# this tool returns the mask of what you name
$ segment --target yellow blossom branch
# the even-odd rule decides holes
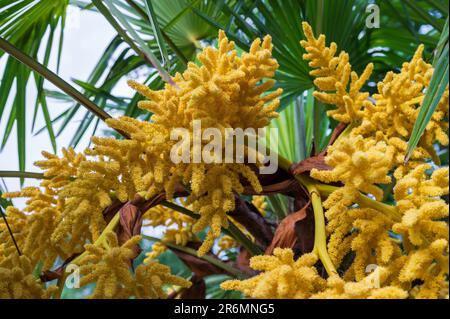
[[[403,103],[403,105],[413,105],[422,103],[422,102],[424,98],[423,94],[422,96],[419,96]]]
[[[253,255],[259,255],[263,253],[262,249],[253,243],[248,237],[243,234],[235,224],[230,221],[228,229],[223,229],[224,233],[228,234],[239,242]],[[51,177],[46,176],[42,173],[32,172],[6,171],[0,171],[0,177],[13,177],[17,178],[22,177],[27,178],[46,179],[50,179]],[[167,201],[162,201],[160,205],[173,209],[190,217],[195,219],[199,219],[199,215],[183,207]],[[100,236],[98,239],[102,238]]]
[[[327,196],[338,189],[339,187],[324,184],[304,175],[294,175],[295,179],[307,190],[310,195],[313,207],[315,222],[315,227],[314,252],[317,253],[325,268],[329,276],[337,273],[327,251],[325,223],[323,209],[321,200],[321,196]],[[377,201],[359,192],[356,203],[363,207],[369,207],[389,216],[396,221],[401,221],[401,216],[396,207]],[[278,162],[280,167],[289,173],[292,162],[278,154]]]
[[[356,203],[363,207],[372,208],[378,211],[385,214],[390,217],[395,221],[401,221],[401,215],[398,211],[395,206],[392,206],[375,200],[359,192],[358,198],[356,199]],[[320,183],[316,183],[316,187],[319,192],[322,196],[329,196],[332,192],[336,191],[339,187],[329,185]]]
[[[10,236],[13,242],[19,256],[23,255],[22,254],[20,249],[14,236],[12,231],[5,214],[3,210],[2,206],[0,206],[0,215],[1,215],[4,222],[6,226]]]

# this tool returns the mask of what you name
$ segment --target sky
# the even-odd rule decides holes
[[[73,85],[72,78],[86,81],[108,44],[115,35],[115,31],[101,15],[90,11],[80,11],[79,9],[70,7],[69,9],[62,52],[59,76]],[[26,147],[26,170],[36,172],[41,170],[33,166],[33,162],[42,159],[41,150],[52,152],[50,140],[46,131],[36,136],[30,131],[36,96],[36,90],[33,78],[30,78],[27,88],[26,105],[27,126]],[[16,127],[15,126],[5,147],[0,153],[0,170],[19,170],[18,160]],[[58,155],[61,148],[67,146],[79,123],[81,114],[73,121],[57,139]],[[11,92],[3,117],[0,121],[0,135],[3,135],[15,92]],[[57,115],[69,105],[49,99],[48,107],[52,116]],[[121,96],[131,96],[133,91],[125,85],[127,79],[124,79],[113,92]],[[5,178],[4,181],[9,191],[20,190],[19,178]],[[56,68],[56,47],[51,58],[49,68],[55,72]],[[81,151],[87,146],[89,135],[87,134],[76,150]],[[25,186],[37,186],[40,181],[26,178]],[[46,125],[40,113],[35,128],[39,128]],[[0,61],[0,70],[2,75],[6,60],[4,56]],[[21,208],[24,204],[24,200],[18,199],[13,203]],[[55,89],[50,83],[46,82],[44,88]]]

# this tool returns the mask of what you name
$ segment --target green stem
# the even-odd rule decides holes
[[[337,274],[335,267],[332,262],[327,250],[327,238],[325,224],[325,219],[320,194],[316,187],[316,185],[308,180],[303,178],[304,176],[300,175],[296,175],[295,177],[299,183],[305,187],[310,195],[311,200],[314,214],[315,229],[314,232],[315,236],[314,241],[314,246],[313,250],[319,257],[329,276]]]
[[[42,179],[46,179],[46,177],[44,177],[44,174],[35,172],[30,172],[10,171],[0,171],[0,177],[3,178],[25,178]]]
[[[314,213],[315,231],[314,246],[313,251],[318,255],[328,274],[330,276],[337,273],[329,255],[327,249],[327,239],[325,227],[325,219],[321,199],[320,194],[316,186],[316,181],[303,175],[294,175],[295,178],[301,186],[303,186],[308,192],[310,196]],[[278,154],[278,162],[280,167],[289,173],[292,162]]]
[[[188,60],[181,51],[170,38],[164,30],[158,26],[159,31],[166,42],[169,46],[174,52],[183,64],[185,66],[187,66]],[[126,0],[127,3],[134,8],[139,15],[144,19],[150,22],[150,15],[147,15],[143,9],[133,1],[131,0]],[[150,0],[146,2],[150,4]]]
[[[101,1],[97,0],[92,0],[93,4],[97,7],[98,11],[106,18],[111,25],[122,38],[135,52],[139,56],[147,62],[151,64],[151,61],[147,57],[143,51],[139,49],[139,48],[134,41],[120,25],[116,20],[111,14],[106,6]],[[182,63],[186,66],[188,61],[181,51],[173,42],[164,31],[161,30],[162,36],[167,43],[172,49],[175,53],[180,59]],[[143,18],[148,19],[145,13],[139,13],[140,15],[143,14]]]
[[[208,255],[206,255],[199,257],[196,250],[191,248],[177,245],[170,242],[162,241],[161,239],[145,235],[142,235],[143,238],[150,240],[159,242],[168,247],[172,249],[180,251],[204,260],[213,265],[226,271],[235,277],[239,278],[243,278],[245,277],[238,269],[234,268],[223,262],[218,259]]]
[[[92,0],[92,2],[98,10],[107,20],[116,31],[129,46],[134,50],[137,55],[141,57],[145,60],[146,58],[145,54],[143,53],[135,43],[128,35],[126,32],[115,19],[109,11],[107,7],[99,0]]]
[[[159,204],[161,205],[168,208],[172,209],[190,217],[194,219],[198,219],[199,217],[199,215],[194,213],[194,212],[184,207],[178,205],[172,202],[166,201],[168,200],[164,200]]]
[[[157,17],[152,5],[151,0],[146,0],[144,1],[146,12],[146,19],[151,25],[153,30],[153,34],[159,48],[162,59],[163,65],[170,69],[170,59],[167,50],[165,42],[162,35],[161,29],[157,20]],[[131,0],[126,0],[130,3],[135,3]]]
[[[107,233],[112,232],[119,226],[120,220],[120,214],[118,211],[111,220],[97,239],[94,243],[95,246],[99,246],[105,243],[105,241]],[[76,264],[87,254],[87,250],[73,260],[70,264]]]

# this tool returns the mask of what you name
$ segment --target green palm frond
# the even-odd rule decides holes
[[[444,33],[443,31],[437,47],[434,66],[435,70],[432,77],[424,99],[422,103],[421,108],[411,134],[407,149],[406,162],[410,158],[421,137],[433,115],[439,102],[440,102],[445,90],[448,90],[449,80],[449,42],[448,17],[445,24]]]
[[[375,2],[380,8],[380,29],[370,29],[366,27],[366,8],[369,2],[360,0],[321,0],[317,1],[295,0],[179,0],[167,1],[145,0],[109,0],[101,3],[113,5],[119,11],[105,13],[88,0],[19,0],[15,1],[0,1],[0,35],[37,60],[38,47],[45,47],[45,55],[42,64],[46,65],[57,37],[62,38],[67,5],[72,5],[101,14],[111,23],[110,14],[122,29],[109,44],[88,78],[75,81],[83,94],[101,108],[119,114],[148,119],[150,115],[137,108],[136,104],[140,97],[136,94],[129,99],[114,97],[112,92],[120,80],[139,70],[145,70],[145,83],[153,89],[160,89],[164,84],[155,68],[136,49],[145,50],[171,75],[185,69],[187,61],[193,61],[198,51],[216,38],[218,29],[223,29],[240,49],[247,49],[254,38],[270,34],[274,44],[274,55],[280,65],[276,76],[277,86],[284,89],[281,108],[292,116],[290,109],[303,98],[304,92],[312,87],[312,80],[309,75],[309,66],[302,58],[303,50],[298,42],[303,38],[300,21],[308,21],[314,28],[316,33],[325,33],[328,42],[335,41],[341,50],[348,52],[355,72],[360,72],[370,60],[375,63],[374,73],[367,89],[371,91],[375,89],[373,83],[381,79],[388,70],[394,69],[410,58],[419,43],[424,43],[428,49],[426,55],[432,60],[432,51],[438,43],[448,11],[448,3],[442,0],[403,1],[399,0]],[[0,116],[6,127],[1,137],[3,147],[17,123],[20,169],[25,169],[25,133],[30,127],[38,134],[47,131],[56,149],[56,139],[79,112],[83,112],[79,125],[69,144],[75,147],[88,131],[95,133],[99,123],[97,117],[74,102],[52,119],[47,105],[47,97],[56,98],[67,103],[71,99],[62,93],[46,91],[43,79],[36,75],[34,82],[39,92],[33,114],[34,120],[41,111],[45,121],[45,126],[36,128],[34,124],[25,123],[25,91],[31,71],[9,57],[1,77],[0,92]],[[334,124],[323,113],[330,107],[311,101],[315,105],[311,116],[295,114],[295,121],[305,121],[294,125],[308,127],[310,136],[302,135],[306,139],[300,142],[302,155],[296,154],[300,158],[310,153],[313,144],[317,153],[323,147]],[[9,114],[3,114],[11,92],[16,92],[13,98],[14,104]],[[128,30],[124,25],[124,20],[129,26]],[[49,37],[44,36],[49,29]],[[290,144],[293,136],[288,136]],[[61,28],[61,34],[55,34]]]
[[[13,44],[32,58],[38,61],[38,52],[42,47],[45,51],[42,63],[47,67],[51,53],[55,46],[58,54],[57,69],[59,65],[66,12],[69,0],[43,0],[39,1],[27,0],[20,1],[0,1],[0,36]],[[25,170],[26,145],[25,136],[29,123],[26,123],[26,113],[30,111],[25,104],[26,89],[31,73],[25,66],[11,57],[7,57],[6,64],[0,76],[1,81],[0,88],[0,121],[7,120],[6,128],[2,135],[1,150],[8,140],[14,126],[16,124],[19,161],[19,170]],[[56,151],[56,140],[45,97],[43,93],[43,79],[35,73],[34,76],[38,94],[34,108],[31,129],[35,127],[37,112],[42,112],[52,144],[54,151]],[[9,115],[5,114],[7,102],[11,95],[14,91],[13,104]],[[59,40],[55,39],[58,35],[56,30],[60,27]],[[0,59],[5,53],[0,51]]]

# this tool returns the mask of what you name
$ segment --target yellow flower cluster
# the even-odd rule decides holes
[[[327,48],[324,34],[315,39],[312,30],[308,23],[303,22],[303,30],[307,40],[301,42],[307,53],[302,57],[310,62],[310,66],[314,69],[309,73],[315,78],[314,83],[320,91],[315,92],[314,96],[322,102],[337,106],[334,110],[329,111],[328,115],[341,122],[353,124],[352,135],[361,135],[367,138],[374,138],[378,141],[382,141],[395,148],[394,161],[398,166],[403,163],[408,140],[419,113],[421,104],[433,73],[433,67],[422,59],[424,45],[419,46],[411,61],[403,64],[400,73],[388,72],[382,82],[378,83],[378,93],[372,96],[373,103],[369,98],[369,93],[361,92],[361,88],[370,76],[373,67],[370,63],[359,78],[356,73],[351,71],[351,67],[347,53],[342,52],[336,57],[337,45],[333,42]],[[435,162],[439,162],[432,144],[437,141],[444,146],[448,145],[448,122],[442,120],[449,115],[449,93],[447,88],[436,109],[411,159],[420,161],[431,157]]]
[[[328,48],[325,43],[326,37],[322,34],[316,39],[313,34],[311,26],[307,23],[303,21],[303,29],[306,39],[300,42],[305,49],[307,53],[303,55],[303,58],[310,61],[309,66],[314,69],[309,73],[315,78],[314,83],[320,91],[314,92],[314,96],[323,103],[335,105],[337,109],[326,112],[329,116],[340,122],[348,123],[353,121],[362,117],[362,108],[367,106],[370,102],[367,100],[369,93],[365,92],[361,92],[361,88],[369,78],[373,69],[373,64],[369,64],[360,76],[352,70],[349,61],[349,55],[345,52],[341,52],[339,56],[335,56],[337,49],[336,43],[332,42]]]
[[[224,31],[219,31],[218,48],[207,47],[196,57],[202,63],[201,67],[190,61],[186,70],[181,74],[177,73],[173,79],[176,85],[172,86],[167,84],[164,90],[158,91],[152,91],[147,87],[132,81],[129,84],[150,100],[139,102],[139,107],[148,110],[153,113],[152,120],[156,125],[166,128],[191,128],[193,120],[200,120],[205,127],[226,128],[260,128],[269,124],[271,118],[277,117],[276,109],[280,103],[277,98],[281,93],[281,89],[265,95],[261,95],[271,89],[275,83],[274,79],[259,83],[265,78],[272,78],[278,66],[276,61],[271,55],[272,45],[270,36],[266,36],[263,41],[257,39],[252,43],[249,52],[244,52],[240,58],[234,48],[234,42],[228,40]]]
[[[436,169],[428,179],[425,171],[431,169],[430,165],[423,164],[416,167],[396,183],[394,190],[397,211],[400,213],[401,219],[395,218],[388,213],[369,208],[356,208],[352,207],[356,195],[348,192],[343,188],[331,194],[324,203],[324,207],[328,208],[326,215],[328,221],[327,230],[329,235],[328,250],[334,265],[340,265],[344,257],[353,251],[355,256],[353,262],[346,272],[344,278],[348,280],[364,280],[368,266],[374,264],[384,267],[389,274],[388,284],[408,291],[411,296],[419,298],[440,298],[448,285],[448,250],[449,230],[447,221],[449,213],[448,205],[439,197],[449,193],[449,183],[448,168]],[[401,245],[392,237],[393,233],[401,236]],[[421,284],[415,283],[419,279]]]
[[[403,155],[406,148],[406,144],[418,116],[421,104],[433,73],[433,67],[421,58],[425,46],[420,44],[411,61],[403,64],[400,73],[389,72],[383,81],[378,84],[378,94],[372,95],[376,103],[368,105],[364,112],[364,119],[360,128],[356,130],[366,136],[376,134],[378,138],[398,148],[398,152]],[[442,120],[448,115],[448,87],[436,111],[433,115],[420,141],[419,146],[414,157],[418,159],[431,157],[438,162],[433,145],[436,140],[443,145],[448,145],[448,137],[446,132],[448,128],[448,123]],[[402,155],[398,160],[400,164],[403,160]]]
[[[118,178],[119,174],[116,169],[117,163],[111,163],[102,158],[97,161],[88,161],[84,155],[76,153],[71,149],[63,149],[63,155],[60,159],[55,155],[43,151],[44,160],[36,162],[35,165],[45,170],[43,175],[47,178],[41,182],[42,192],[38,187],[26,188],[19,192],[4,193],[3,197],[7,198],[22,197],[30,197],[24,210],[28,214],[22,215],[25,227],[20,230],[27,234],[28,242],[23,244],[25,253],[37,262],[40,258],[44,258],[46,267],[50,268],[57,256],[64,258],[81,251],[86,242],[96,240],[106,225],[102,214],[103,210],[111,204],[114,191],[118,192],[123,187]],[[121,196],[123,202],[129,198]],[[14,211],[16,209],[11,207],[7,209]],[[12,231],[17,231],[15,226]],[[48,259],[46,255],[52,255]]]
[[[432,167],[425,164],[417,167],[413,170],[397,183],[395,188],[394,193],[398,209],[403,213],[402,222],[394,225],[394,230],[398,233],[405,234],[405,240],[416,246],[421,246],[425,243],[431,242],[437,238],[442,238],[448,240],[448,228],[447,224],[444,220],[448,215],[449,209],[447,204],[442,200],[435,198],[438,196],[442,196],[449,193],[448,179],[449,181],[448,173],[449,174],[448,168],[435,170],[432,174],[430,179],[426,179],[426,171]]]
[[[70,240],[60,241],[54,241],[50,240],[57,230],[58,226],[63,221],[62,214],[65,203],[64,199],[58,195],[59,191],[70,183],[78,175],[77,171],[80,163],[86,159],[83,155],[75,153],[73,149],[62,149],[63,156],[59,158],[53,154],[42,152],[46,160],[36,162],[35,165],[45,170],[44,175],[47,179],[41,182],[42,188],[32,187],[27,187],[18,192],[8,192],[3,194],[3,198],[16,198],[21,197],[28,198],[23,212],[12,206],[6,208],[6,212],[10,226],[21,250],[29,258],[33,265],[42,260],[44,269],[50,269],[58,256],[65,259],[71,254],[80,251],[85,243],[79,240],[75,231],[70,235]],[[4,223],[0,220],[0,260],[11,253],[16,254],[14,245]]]
[[[37,278],[33,276],[33,270],[34,268],[28,257],[23,256],[12,255],[0,262],[0,299],[47,299],[51,297],[53,293],[57,290],[57,286],[51,286],[47,290]]]
[[[359,135],[355,136],[343,136],[328,148],[328,152],[325,161],[330,166],[334,169],[330,171],[319,171],[316,169],[311,170],[311,176],[327,183],[340,181],[344,183],[347,188],[355,189],[365,193],[374,195],[378,200],[382,200],[383,194],[381,189],[374,185],[379,183],[386,184],[390,183],[392,179],[388,175],[391,168],[394,154],[394,149],[383,142],[378,142],[373,139],[366,139]]]
[[[382,266],[387,274],[386,284],[407,291],[409,296],[420,298],[439,298],[448,286],[448,206],[438,197],[448,194],[448,168],[434,170],[429,180],[425,171],[432,169],[424,161],[432,159],[439,164],[433,145],[436,141],[444,145],[448,145],[447,129],[449,124],[442,120],[448,116],[448,89],[444,95],[408,165],[404,165],[407,142],[410,136],[433,72],[433,68],[422,59],[423,46],[419,46],[411,61],[403,64],[400,73],[389,72],[383,81],[378,84],[378,93],[373,95],[373,103],[365,92],[363,103],[353,103],[358,109],[343,108],[341,101],[335,97],[341,92],[344,98],[352,92],[351,84],[348,94],[338,88],[348,86],[348,78],[340,73],[342,68],[348,68],[348,56],[344,53],[335,58],[336,44],[325,47],[325,37],[314,38],[311,28],[304,22],[303,27],[308,41],[301,42],[308,53],[303,56],[311,61],[310,65],[316,69],[310,73],[317,78],[315,84],[322,91],[334,91],[325,84],[335,79],[336,94],[318,92],[316,97],[326,103],[336,104],[337,108],[329,115],[342,122],[352,123],[329,149],[325,161],[333,169],[329,171],[312,170],[311,176],[326,183],[341,182],[345,185],[333,192],[324,203],[327,218],[328,250],[334,264],[338,267],[346,256],[353,255],[353,261],[343,277],[347,280],[361,282],[365,280],[367,267],[371,264]],[[394,188],[396,207],[385,209],[383,205],[376,205],[372,208],[363,208],[355,204],[360,192],[372,195],[380,202],[383,198],[383,191],[376,185],[393,183],[390,175],[393,170],[396,182]]]
[[[404,166],[404,158],[408,141],[433,72],[432,66],[422,60],[423,45],[419,47],[411,61],[403,65],[400,73],[389,72],[378,86],[378,93],[370,101],[368,93],[360,92],[373,67],[369,65],[360,77],[352,71],[345,51],[336,57],[337,46],[334,42],[326,48],[324,35],[315,38],[309,25],[303,22],[303,29],[307,40],[301,43],[306,50],[305,59],[310,60],[311,74],[319,91],[314,94],[319,101],[337,106],[327,114],[340,122],[349,123],[348,127],[328,149],[325,161],[332,169],[327,171],[311,170],[311,177],[326,183],[339,182],[344,185],[334,189],[323,204],[326,212],[327,253],[335,267],[345,272],[342,277],[330,271],[326,280],[317,274],[318,251],[303,255],[295,261],[291,250],[275,249],[273,256],[257,256],[252,258],[250,266],[262,273],[249,279],[228,281],[221,286],[225,289],[238,290],[252,298],[448,298],[448,252],[449,230],[448,223],[449,207],[440,197],[449,194],[449,168],[432,169],[425,161],[431,159],[438,163],[433,145],[436,141],[444,145],[448,144],[447,130],[449,124],[442,120],[448,117],[448,89],[444,94],[409,163]],[[390,184],[394,182],[395,207],[382,203],[384,195],[378,184]]]
[[[446,202],[438,197],[449,194],[449,172],[448,168],[439,169],[434,171],[429,179],[425,172],[432,167],[424,164],[418,166],[398,182],[395,187],[394,194],[398,208],[403,216],[401,221],[393,225],[393,230],[397,233],[402,235],[404,247],[409,257],[400,275],[400,281],[411,282],[416,279],[420,279],[423,283],[415,287],[415,296],[425,298],[435,298],[439,296],[441,291],[448,285],[448,270],[449,266],[448,253],[449,230],[448,225],[449,208]]]
[[[76,153],[73,148],[63,149],[61,158],[53,154],[43,151],[42,154],[47,160],[38,161],[33,164],[38,167],[44,170],[44,176],[48,178],[48,180],[42,182],[42,186],[51,190],[56,191],[69,183],[73,179],[78,176],[78,169],[81,163],[86,159],[84,155],[80,153]]]
[[[294,298],[301,299],[310,297],[315,291],[319,290],[325,286],[326,282],[319,274],[313,266],[319,260],[315,254],[306,254],[302,256],[296,261],[294,261],[294,252],[290,249],[275,248],[272,256],[256,256],[251,258],[250,263],[250,267],[263,273],[253,277],[242,281],[236,280],[225,281],[221,286],[224,290],[238,290],[243,292],[247,296],[253,298],[267,298],[290,299]]]
[[[135,269],[135,275],[131,270],[131,264],[134,253],[132,247],[140,242],[140,236],[133,237],[121,246],[119,246],[117,236],[112,232],[106,233],[106,240],[102,242],[103,246],[93,245],[86,245],[87,254],[80,259],[80,272],[82,276],[80,280],[80,286],[84,286],[90,283],[96,283],[95,289],[90,298],[101,299],[105,298],[107,299],[128,298],[132,297],[149,299],[164,298],[168,298],[162,286],[166,284],[189,287],[191,283],[183,278],[171,275],[169,267],[154,262],[140,265]]]
[[[6,212],[11,229],[18,244],[21,250],[35,266],[39,260],[43,262],[43,266],[47,269],[51,268],[57,257],[67,258],[67,256],[63,251],[72,250],[74,242],[62,242],[57,245],[50,240],[51,235],[55,230],[57,224],[57,220],[60,216],[60,206],[48,190],[44,194],[38,187],[27,187],[18,192],[14,192],[4,193],[3,196],[8,198],[27,197],[25,210],[21,211],[12,206],[7,207]],[[15,247],[3,221],[0,224],[0,256],[2,251],[5,256],[12,254],[16,254]]]
[[[163,299],[167,298],[167,293],[164,289],[164,285],[179,286],[185,288],[189,288],[192,283],[180,277],[172,275],[168,266],[160,264],[156,262],[151,262],[145,265],[141,265],[136,268],[135,275],[135,283],[136,281],[135,294],[136,298],[145,299]]]
[[[392,261],[393,257],[398,257],[401,253],[400,249],[397,244],[389,235],[388,231],[392,228],[393,221],[378,211],[368,208],[355,208],[341,211],[340,216],[333,216],[327,212],[327,218],[329,222],[327,226],[327,231],[330,236],[328,244],[328,248],[333,264],[338,265],[342,263],[344,257],[352,251],[355,255],[352,265],[346,272],[345,278],[361,280],[367,275],[367,266],[373,264],[380,266],[388,265]]]
[[[147,253],[145,262],[149,262],[165,252],[167,248],[163,242],[169,242],[180,246],[184,246],[190,241],[198,241],[198,239],[192,230],[192,226],[195,222],[195,220],[188,216],[166,207],[162,206],[156,206],[149,209],[143,216],[144,222],[143,226],[157,227],[160,226],[164,227],[163,234],[161,238],[162,242],[157,242],[152,245],[152,251]],[[223,235],[218,241],[219,253],[234,248],[241,246],[234,238],[228,235]],[[265,201],[264,196],[253,196],[252,203],[258,210],[261,214],[265,215],[265,211],[267,204]],[[245,235],[253,241],[254,239],[252,235],[240,224],[230,217],[228,217],[241,231]]]
[[[259,39],[254,41],[248,53],[244,53],[239,58],[234,48],[234,43],[227,39],[224,32],[220,31],[218,48],[207,47],[198,56],[201,66],[191,63],[183,74],[178,74],[173,78],[175,86],[167,85],[162,91],[153,91],[143,85],[131,81],[129,84],[150,100],[140,102],[139,107],[153,112],[148,131],[131,126],[132,119],[120,118],[121,123],[107,123],[130,134],[134,140],[142,137],[146,154],[158,154],[151,179],[155,180],[151,187],[143,189],[145,197],[149,197],[164,189],[170,200],[176,183],[180,183],[189,186],[191,192],[186,202],[201,216],[195,224],[192,231],[197,232],[210,225],[210,229],[198,255],[206,253],[212,246],[214,239],[220,237],[221,227],[227,227],[228,221],[226,213],[234,209],[234,193],[243,191],[241,177],[245,178],[257,192],[261,191],[261,187],[255,174],[247,165],[238,163],[222,164],[215,163],[209,164],[194,162],[193,157],[200,151],[191,144],[191,163],[173,163],[170,159],[170,151],[175,142],[169,139],[172,129],[185,128],[193,138],[193,120],[200,120],[203,127],[220,129],[224,138],[226,128],[260,128],[266,126],[277,114],[275,110],[279,104],[277,97],[281,94],[281,90],[262,95],[274,85],[274,80],[262,81],[273,76],[278,64],[271,56],[272,45],[270,37],[265,37],[262,43]],[[205,144],[210,141],[201,141]]]
[[[21,211],[9,205],[6,210],[7,217],[8,223],[10,227],[15,239],[19,246],[23,246],[24,239],[27,237],[24,231],[26,226],[27,220],[27,215]],[[7,226],[1,218],[0,223],[0,262],[5,259],[12,255],[17,255],[16,248],[7,228]]]
[[[245,296],[258,299],[266,299],[270,298],[285,299],[303,299],[332,298],[349,299],[372,298],[376,299],[383,298],[407,298],[407,292],[398,287],[390,286],[380,286],[387,277],[388,272],[382,268],[378,269],[363,280],[358,282],[346,282],[337,275],[331,276],[326,280],[321,277],[314,266],[319,259],[315,253],[304,254],[295,261],[293,257],[295,253],[290,249],[275,248],[272,256],[255,256],[250,261],[250,265],[254,270],[264,271],[260,274],[247,280],[230,280],[222,283],[221,287],[226,290],[238,290],[243,292]]]
[[[389,275],[389,271],[382,267],[377,267],[371,274],[366,276],[363,280],[356,282],[347,282],[337,275],[330,276],[327,280],[327,287],[326,289],[311,296],[311,299],[404,299],[408,297],[407,291],[395,286],[390,286],[384,285],[382,288],[381,285]]]

